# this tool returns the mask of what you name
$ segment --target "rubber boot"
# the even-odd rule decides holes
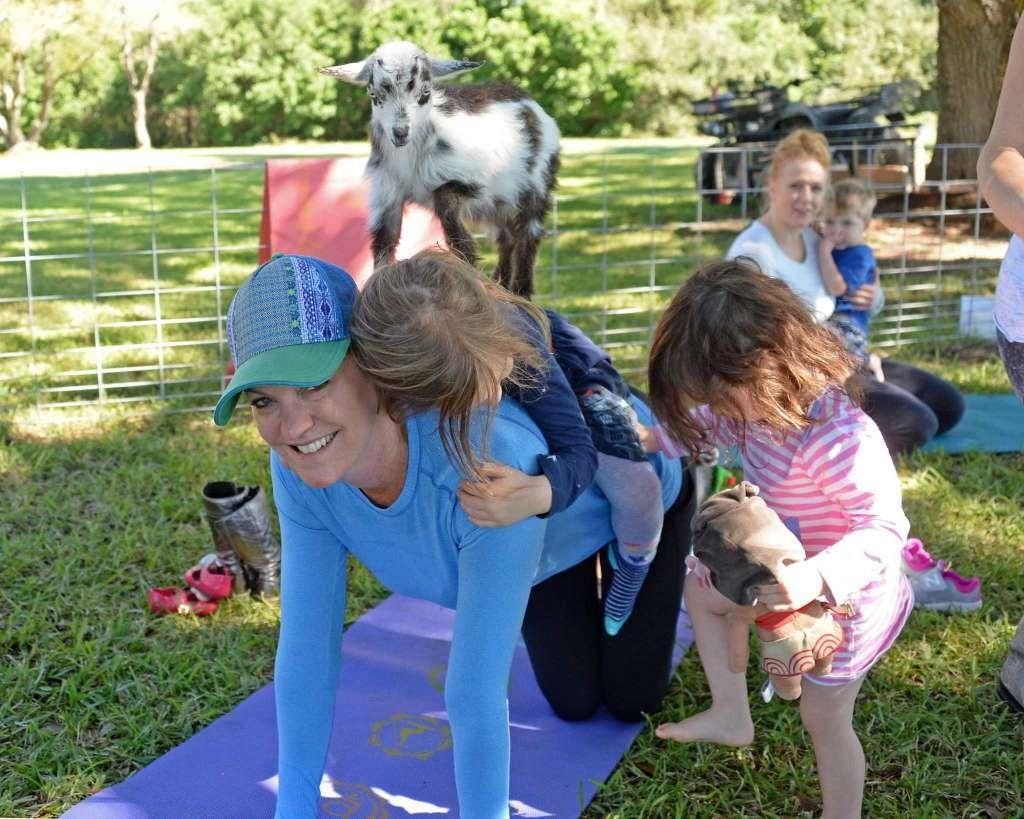
[[[244,487],[225,480],[206,484],[203,489],[203,501],[219,560],[233,571],[235,579],[234,591],[248,590],[253,593],[268,596],[277,596],[279,589],[280,559],[280,544],[272,533],[263,490],[259,486]]]
[[[1000,673],[999,686],[1000,695],[1013,711],[1024,714],[1024,617],[1022,617],[1014,637],[1011,641],[1006,659]]]

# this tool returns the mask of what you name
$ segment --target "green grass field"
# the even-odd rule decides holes
[[[275,605],[241,597],[229,599],[212,619],[154,618],[144,607],[148,587],[179,583],[181,572],[212,547],[199,493],[205,480],[226,479],[269,486],[266,453],[251,424],[243,420],[217,430],[206,415],[169,412],[177,403],[112,406],[88,421],[42,424],[28,389],[65,369],[89,367],[66,350],[68,330],[47,330],[80,322],[84,347],[95,332],[92,291],[140,291],[152,286],[151,258],[106,255],[91,268],[80,260],[49,259],[33,272],[33,284],[69,298],[37,303],[35,357],[0,359],[9,380],[0,383],[0,403],[9,406],[0,427],[0,816],[55,816],[96,790],[122,780],[227,711],[271,679],[278,613]],[[994,698],[994,680],[1016,622],[1024,611],[1024,456],[915,454],[898,464],[912,532],[964,574],[981,574],[986,602],[977,614],[944,616],[916,611],[902,637],[865,683],[856,718],[868,758],[867,816],[1024,816],[1024,721],[1012,717]],[[732,236],[724,231],[699,236],[647,229],[653,200],[658,224],[693,221],[692,159],[668,149],[616,149],[606,160],[597,148],[567,157],[558,225],[575,250],[559,244],[557,279],[543,247],[538,289],[544,302],[581,312],[609,303],[637,313],[607,316],[608,327],[645,327],[668,292],[642,290],[649,282],[671,284],[693,268],[688,256],[718,253]],[[645,729],[586,813],[586,817],[799,816],[821,810],[813,759],[792,704],[763,704],[753,695],[756,742],[745,750],[667,746]],[[147,176],[93,178],[94,228],[92,237],[62,218],[82,211],[83,181],[73,177],[30,178],[32,219],[53,216],[63,220],[32,222],[32,252],[57,255],[102,247],[113,253],[146,247],[152,233]],[[220,238],[246,247],[221,254],[219,267],[201,253],[160,258],[160,285],[206,287],[220,277],[223,297],[252,268],[258,212],[225,215]],[[200,247],[212,228],[198,213],[209,208],[209,170],[156,175],[157,235],[179,246]],[[905,347],[899,358],[921,364],[973,392],[1007,392],[1008,386],[992,345],[966,343]],[[111,344],[150,344],[152,315],[153,295],[102,299]],[[683,661],[663,711],[650,720],[676,719],[707,706],[710,696],[693,651]],[[258,207],[262,181],[258,170],[218,171],[218,205],[226,210]],[[0,179],[0,258],[20,255],[25,237],[7,220],[20,214],[20,179]],[[357,565],[347,614],[349,622],[386,593]],[[180,294],[180,316],[215,315],[215,289]],[[608,335],[627,366],[641,366],[646,335]],[[180,347],[215,385],[219,361],[209,347]],[[0,296],[16,297],[24,265],[0,261]],[[0,335],[2,352],[31,350],[32,335],[22,330]],[[640,230],[592,235],[605,211]],[[214,326],[176,325],[185,342],[216,338]],[[110,360],[139,367],[150,350],[122,348]],[[608,267],[608,288],[641,288],[635,292],[603,293],[603,258],[625,263]],[[22,307],[0,302],[10,323]],[[600,332],[601,312],[586,318]],[[761,676],[751,667],[752,692]]]

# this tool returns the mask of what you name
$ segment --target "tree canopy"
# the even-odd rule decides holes
[[[146,108],[149,134],[155,146],[226,145],[290,139],[364,139],[370,110],[362,91],[317,74],[318,67],[360,59],[387,39],[410,39],[436,54],[486,60],[467,80],[501,79],[522,85],[553,115],[566,135],[677,134],[690,130],[689,102],[732,80],[803,81],[795,93],[806,96],[853,93],[866,86],[896,79],[915,79],[925,88],[935,86],[938,14],[934,0],[668,0],[444,0],[430,4],[410,0],[173,0],[174,11],[191,22],[159,37]],[[118,5],[91,0],[9,0],[0,11],[0,137],[10,144],[30,137],[46,146],[114,147],[136,144],[137,85],[126,72]],[[74,62],[84,41],[93,46],[88,61]],[[57,9],[68,18],[62,26],[51,25]]]

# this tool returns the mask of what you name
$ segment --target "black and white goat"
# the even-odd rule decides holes
[[[366,171],[371,181],[370,226],[375,267],[393,260],[400,233],[404,206],[409,200],[434,210],[442,225],[450,248],[475,265],[475,245],[462,217],[490,225],[500,253],[494,279],[512,291],[529,299],[533,289],[533,269],[560,162],[559,131],[554,119],[520,89],[506,84],[433,85],[435,80],[450,78],[479,66],[479,62],[432,58],[412,42],[398,41],[384,44],[360,62],[320,69],[324,74],[365,87],[371,99],[371,152]]]

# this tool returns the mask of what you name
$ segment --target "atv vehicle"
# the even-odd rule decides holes
[[[719,138],[718,144],[700,153],[696,173],[698,189],[708,200],[726,204],[739,193],[758,190],[761,173],[767,164],[774,145],[791,130],[803,127],[814,129],[824,134],[833,150],[833,169],[886,182],[917,181],[919,171],[915,148],[916,138],[903,136],[896,128],[917,127],[908,123],[904,112],[905,104],[920,92],[917,84],[910,81],[887,83],[855,98],[827,104],[810,104],[789,99],[789,89],[800,83],[795,81],[782,86],[764,84],[746,89],[736,83],[729,84],[726,91],[692,103],[692,111],[701,121],[699,127],[702,133]]]

